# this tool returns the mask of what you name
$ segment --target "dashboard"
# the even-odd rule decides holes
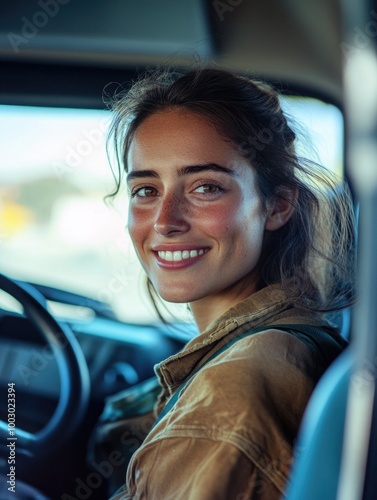
[[[74,313],[68,318],[59,317],[58,321],[69,327],[75,336],[82,351],[88,368],[90,379],[90,392],[89,411],[93,419],[99,416],[104,406],[106,398],[140,383],[154,376],[154,365],[180,350],[195,333],[195,325],[187,324],[165,325],[161,324],[145,325],[126,323],[113,318],[111,314],[107,313],[102,316],[94,314],[87,318],[73,317]],[[32,432],[42,427],[48,420],[58,401],[62,383],[56,358],[50,347],[32,322],[23,313],[0,309],[0,386],[3,390],[10,381],[15,383],[17,388],[18,408],[17,414],[20,427]],[[5,418],[1,411],[0,418]]]

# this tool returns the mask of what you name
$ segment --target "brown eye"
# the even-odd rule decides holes
[[[155,188],[146,186],[147,187],[142,187],[137,189],[132,193],[132,197],[136,196],[139,197],[153,197],[158,195],[157,191]]]
[[[214,184],[203,184],[195,189],[195,192],[202,194],[207,194],[209,195],[214,194],[218,194],[224,191],[223,190],[221,187],[221,186]]]

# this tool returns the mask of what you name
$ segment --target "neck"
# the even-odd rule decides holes
[[[230,297],[227,293],[223,292],[217,295],[204,298],[190,303],[190,308],[200,333],[204,332],[208,327],[212,323],[227,311],[234,306],[245,299],[257,290],[248,288],[239,290],[236,294],[234,290]]]

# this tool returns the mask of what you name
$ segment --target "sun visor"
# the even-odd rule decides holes
[[[0,56],[12,59],[26,58],[41,61],[52,60],[54,61],[105,64],[127,65],[160,63],[165,59],[179,52],[181,58],[186,56],[191,57],[193,52],[204,58],[212,56],[212,47],[205,5],[199,0],[182,1],[170,0],[112,0],[108,3],[101,0],[39,0],[35,2],[28,0],[3,0],[0,5]]]

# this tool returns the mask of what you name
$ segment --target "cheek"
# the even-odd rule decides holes
[[[264,218],[258,203],[252,204],[248,203],[242,204],[227,205],[226,210],[219,211],[211,224],[212,235],[222,241],[223,248],[236,258],[241,259],[240,262],[255,262],[261,252],[264,235]]]
[[[208,206],[197,211],[191,214],[191,221],[192,227],[198,229],[203,232],[212,237],[221,239],[221,237],[226,235],[226,234],[232,226],[232,220],[234,224],[234,217],[227,204],[224,208],[220,204],[216,204],[216,206]]]
[[[145,238],[148,231],[149,226],[151,225],[150,220],[148,213],[144,210],[137,209],[130,207],[129,209],[127,226],[129,234],[134,245],[138,247],[142,242]]]
[[[197,219],[200,225],[208,231],[212,236],[220,238],[223,237],[230,237],[240,232],[244,232],[248,227],[251,219],[250,213],[255,211],[251,209],[249,204],[242,203],[242,201],[238,199],[228,200],[223,203],[219,203],[212,207],[209,207],[202,211],[200,215]]]

